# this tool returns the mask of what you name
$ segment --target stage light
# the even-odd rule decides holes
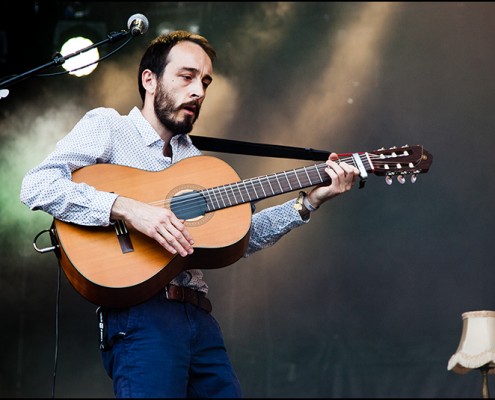
[[[69,71],[69,74],[79,77],[91,74],[96,68],[98,64],[97,62],[100,56],[97,48],[93,48],[88,50],[66,60],[62,66],[65,70]],[[66,56],[75,53],[92,45],[93,43],[90,39],[82,37],[73,37],[66,41],[63,45],[60,52],[63,56]]]
[[[106,24],[92,21],[64,21],[57,22],[55,30],[53,42],[54,52],[59,53],[65,56],[78,52],[88,47],[105,39],[107,35],[106,32]],[[98,63],[94,63],[105,54],[101,54],[102,50],[95,47],[67,59],[62,65],[65,70],[70,71],[69,74],[79,77],[87,75],[93,72],[97,67]],[[87,68],[77,69],[87,65]]]

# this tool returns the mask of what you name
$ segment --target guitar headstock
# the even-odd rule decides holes
[[[410,175],[411,182],[415,182],[418,174],[424,173],[428,172],[432,162],[432,155],[420,145],[412,146],[405,145],[401,147],[392,147],[388,149],[383,148],[367,153],[372,164],[371,171],[378,176],[386,176],[386,181],[389,185],[393,182],[392,178],[396,176],[399,183],[405,183],[404,175]]]

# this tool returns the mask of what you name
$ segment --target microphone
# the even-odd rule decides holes
[[[127,25],[130,32],[132,36],[138,36],[143,34],[146,33],[149,27],[149,23],[147,17],[146,17],[142,14],[133,14],[128,20]]]

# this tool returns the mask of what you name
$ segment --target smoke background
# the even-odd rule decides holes
[[[138,11],[148,17],[151,29],[98,66],[91,76],[78,79],[72,76],[32,77],[9,87],[9,97],[0,100],[0,178],[2,183],[0,225],[0,301],[2,357],[0,363],[0,397],[51,397],[57,352],[56,397],[113,397],[112,385],[100,362],[95,306],[76,293],[62,273],[57,328],[56,317],[58,266],[54,253],[38,254],[32,247],[33,238],[52,223],[49,215],[28,210],[18,199],[23,175],[42,160],[88,109],[101,106],[114,107],[123,114],[140,103],[136,80],[138,62],[145,46],[166,23],[186,30],[193,21],[218,50],[215,78],[193,134],[342,152],[370,151],[383,147],[422,144],[435,157],[431,169],[414,183],[386,185],[382,177],[370,176],[363,190],[356,189],[325,204],[308,225],[291,232],[276,245],[226,268],[205,271],[215,315],[224,331],[226,343],[247,397],[475,397],[481,394],[481,374],[474,372],[461,376],[447,370],[447,363],[459,344],[463,311],[494,309],[492,253],[494,216],[493,162],[495,86],[493,78],[495,9],[494,3],[256,2],[237,3],[197,2],[36,2],[21,4],[3,2],[1,14],[11,16],[5,23],[8,51],[2,54],[2,76],[21,73],[50,61],[56,22],[69,4],[91,10],[86,18],[106,22],[107,32],[125,29],[128,17]],[[309,164],[305,161],[210,153],[227,161],[244,179]],[[286,194],[257,204],[259,209],[290,199],[296,194]],[[31,40],[21,41],[19,30],[25,28]]]

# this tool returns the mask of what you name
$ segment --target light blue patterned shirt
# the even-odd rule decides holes
[[[53,152],[40,164],[28,172],[23,179],[20,195],[21,201],[33,210],[43,210],[59,220],[88,226],[109,226],[111,209],[118,194],[100,191],[84,183],[76,183],[71,180],[72,172],[82,167],[98,163],[108,163],[132,167],[148,171],[160,171],[185,158],[202,154],[187,135],[174,136],[171,140],[172,158],[163,156],[164,142],[144,117],[138,108],[134,107],[128,115],[120,115],[116,110],[109,108],[97,108],[88,112],[63,139],[58,142]],[[274,244],[284,235],[294,228],[305,223],[293,206],[295,200],[290,200],[281,205],[270,207],[253,214],[252,218],[249,244],[244,257]],[[191,269],[180,273],[171,283],[189,287],[207,293],[208,289],[200,269]]]

